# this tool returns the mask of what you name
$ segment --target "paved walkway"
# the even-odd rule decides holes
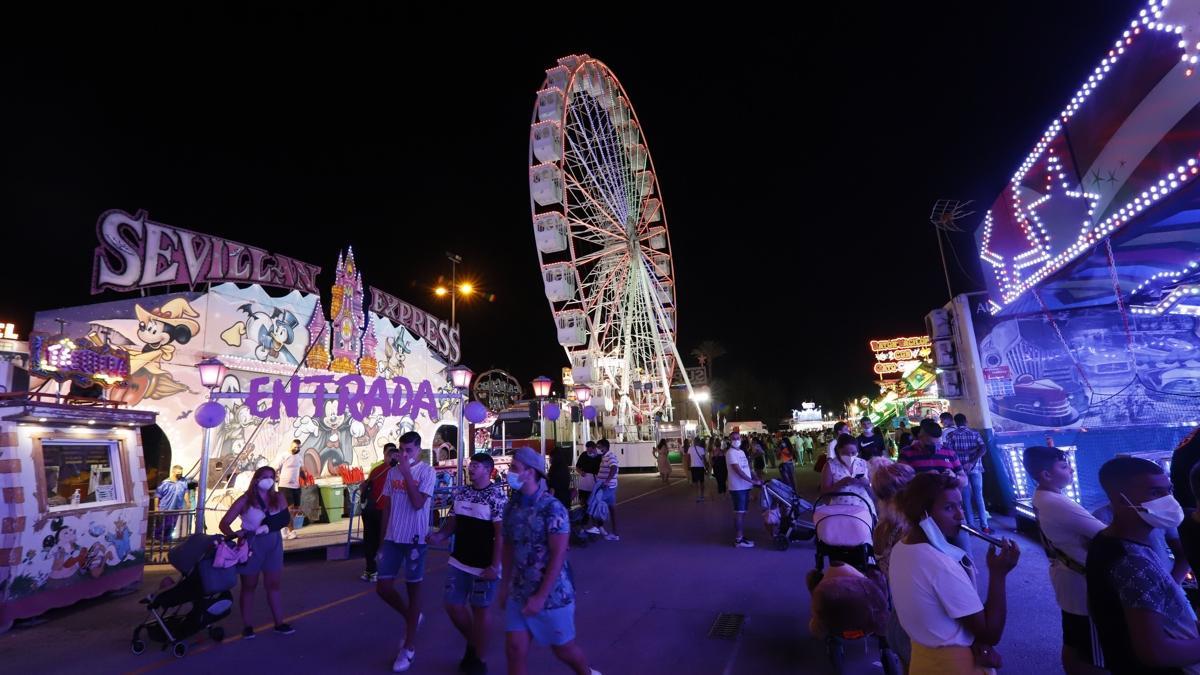
[[[809,597],[802,580],[813,564],[812,543],[797,543],[787,553],[770,549],[759,519],[748,513],[749,534],[758,540],[759,549],[733,548],[729,503],[719,498],[697,504],[678,473],[668,487],[649,475],[622,476],[619,508],[622,542],[598,542],[569,554],[579,592],[576,617],[580,643],[596,668],[605,674],[678,673],[705,675],[830,672],[822,643],[808,634]],[[128,642],[131,631],[145,617],[135,595],[105,598],[48,614],[44,623],[15,629],[0,637],[0,662],[5,672],[171,673],[248,673],[277,667],[288,673],[386,673],[396,653],[401,619],[374,595],[373,587],[358,580],[362,560],[325,561],[322,552],[289,555],[284,580],[285,612],[298,631],[289,637],[272,634],[264,598],[258,598],[259,637],[251,642],[232,638],[219,645],[198,637],[187,657],[178,660],[151,647],[144,655],[131,655]],[[1010,673],[1058,672],[1059,619],[1047,578],[1045,558],[1033,542],[1022,538],[1023,561],[1010,579],[1009,624],[1001,647]],[[464,645],[440,606],[447,553],[431,551],[422,601],[426,616],[412,673],[454,673]],[[746,615],[744,630],[734,641],[708,638],[709,629],[720,611]],[[879,672],[873,650],[858,642],[846,649],[850,673]],[[502,629],[497,611],[487,660],[493,673],[504,673]],[[532,673],[567,672],[545,648],[535,648],[529,665]],[[147,573],[146,587],[155,586],[168,570],[159,567]],[[237,635],[241,627],[236,613],[223,622],[228,634]],[[803,484],[815,486],[815,474],[801,472]],[[984,551],[974,551],[982,566]]]

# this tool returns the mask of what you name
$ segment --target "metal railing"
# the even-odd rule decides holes
[[[193,533],[196,516],[196,509],[181,509],[175,510],[150,511],[148,516],[145,551],[145,564],[168,564],[167,555],[169,551]]]

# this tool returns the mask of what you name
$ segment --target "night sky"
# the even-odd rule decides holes
[[[924,314],[947,298],[929,211],[936,198],[975,199],[978,213],[966,221],[949,262],[955,293],[983,289],[970,235],[1020,160],[1135,12],[1138,2],[897,3],[826,17],[752,14],[661,22],[640,18],[597,24],[588,15],[566,16],[545,8],[529,15],[435,16],[379,7],[348,10],[332,3],[285,11],[224,8],[201,16],[77,17],[75,27],[33,21],[50,36],[35,48],[8,52],[0,66],[5,250],[0,316],[27,334],[35,311],[120,297],[88,295],[96,221],[105,209],[146,210],[158,222],[235,239],[321,266],[326,290],[341,246],[353,245],[366,282],[448,318],[449,306],[429,291],[451,269],[442,252],[452,249],[465,259],[459,270],[496,298],[459,305],[465,362],[476,370],[504,367],[526,382],[539,373],[556,377],[567,358],[557,343],[538,273],[527,195],[528,131],[535,92],[557,56],[586,52],[608,63],[630,94],[653,156],[671,230],[679,307],[679,347],[685,354],[703,340],[718,340],[729,353],[714,363],[727,401],[775,418],[804,399],[832,404],[873,391],[868,339],[920,333]]]

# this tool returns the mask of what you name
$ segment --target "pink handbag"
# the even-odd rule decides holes
[[[246,563],[249,556],[249,549],[248,542],[244,539],[238,541],[236,545],[232,545],[224,539],[219,539],[216,544],[216,550],[214,560],[214,567],[223,569]]]

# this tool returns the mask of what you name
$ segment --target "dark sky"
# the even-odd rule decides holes
[[[829,404],[872,391],[868,339],[920,332],[924,314],[947,297],[928,211],[938,197],[974,199],[979,212],[965,224],[971,231],[1023,156],[1136,10],[1134,1],[893,3],[829,17],[753,13],[658,21],[630,15],[598,24],[593,17],[529,10],[527,15],[412,15],[385,5],[349,10],[330,2],[295,10],[215,9],[201,16],[77,17],[69,28],[52,16],[30,22],[29,34],[47,33],[35,47],[9,52],[0,68],[5,259],[0,314],[28,332],[34,310],[87,303],[96,217],[106,209],[147,210],[156,221],[235,239],[322,266],[328,286],[339,247],[354,244],[366,282],[448,317],[428,290],[450,268],[442,253],[452,249],[495,300],[459,307],[466,363],[477,370],[502,366],[526,381],[564,366],[537,271],[527,188],[528,130],[535,92],[557,56],[585,52],[608,62],[632,98],[655,161],[673,241],[683,353],[707,338],[721,342],[729,353],[716,363],[717,375],[765,384],[734,402],[779,410],[808,398]],[[982,289],[970,234],[961,234],[950,263],[955,292]]]

